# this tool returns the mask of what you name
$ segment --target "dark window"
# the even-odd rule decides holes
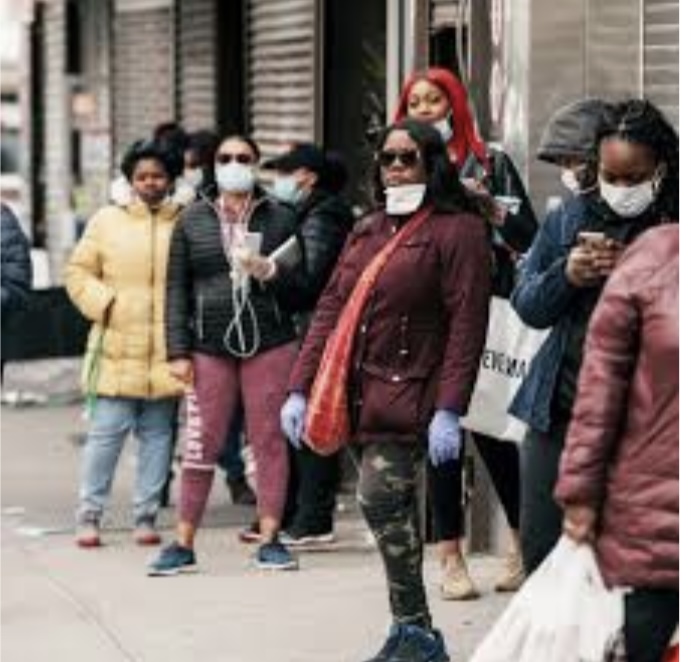
[[[70,0],[66,6],[66,73],[74,75],[81,74],[83,70],[82,53],[82,38],[81,19],[78,2],[75,0]]]

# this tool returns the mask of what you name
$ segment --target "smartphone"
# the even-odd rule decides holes
[[[580,232],[578,235],[578,244],[593,249],[600,249],[604,248],[607,240],[605,233],[601,232]]]
[[[246,232],[244,236],[244,243],[246,247],[250,252],[254,253],[259,254],[261,250],[262,238],[262,232]]]

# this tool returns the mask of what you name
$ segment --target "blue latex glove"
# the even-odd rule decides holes
[[[304,431],[307,402],[305,397],[302,393],[296,392],[292,392],[282,406],[280,414],[281,428],[293,447],[297,449],[301,448],[301,441]]]
[[[430,424],[428,433],[429,439],[429,455],[431,463],[435,466],[459,458],[463,440],[463,432],[460,426],[460,417],[456,413],[446,410],[437,410]]]

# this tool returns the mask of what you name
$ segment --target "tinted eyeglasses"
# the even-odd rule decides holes
[[[400,151],[388,150],[381,150],[377,156],[377,160],[380,166],[384,168],[390,168],[397,160],[404,168],[412,168],[420,161],[420,153],[416,150],[404,150]]]
[[[216,163],[223,165],[236,161],[241,164],[246,165],[253,163],[254,159],[251,155],[244,153],[235,154],[231,153],[218,153],[215,158]]]

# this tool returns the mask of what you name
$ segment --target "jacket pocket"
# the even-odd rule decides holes
[[[423,433],[432,411],[435,397],[435,370],[433,366],[399,370],[385,367],[371,363],[364,363],[361,367],[357,402],[359,414],[359,428],[366,433],[386,433],[405,434],[418,436]]]

